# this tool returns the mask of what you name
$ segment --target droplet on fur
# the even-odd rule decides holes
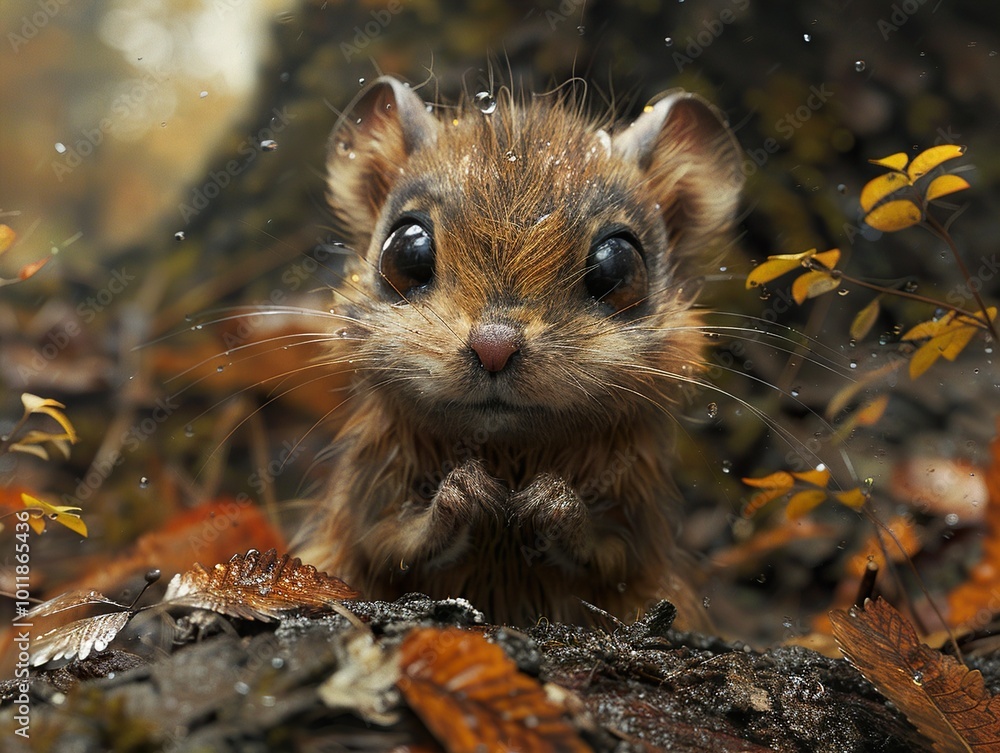
[[[512,150],[508,150],[505,154],[505,159],[509,162],[513,162],[517,161],[517,156]]]
[[[854,64],[854,68],[856,72],[863,72],[866,68],[866,64],[864,60],[857,60]]]
[[[139,479],[139,489],[145,489],[149,487],[150,482],[147,477],[144,476]]]
[[[475,94],[474,98],[474,102],[478,109],[485,114],[491,114],[496,110],[497,104],[496,99],[488,92],[482,91]]]
[[[707,413],[709,418],[715,419],[718,415],[718,407],[717,403],[713,402],[708,404],[707,409]]]
[[[278,148],[278,144],[275,140],[271,139],[266,139],[261,142],[261,149],[264,151],[274,151]]]

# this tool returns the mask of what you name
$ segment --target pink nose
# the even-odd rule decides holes
[[[477,355],[481,364],[487,371],[494,373],[504,370],[512,355],[520,349],[521,332],[514,327],[506,324],[493,323],[476,326],[470,333],[468,342],[469,346]]]

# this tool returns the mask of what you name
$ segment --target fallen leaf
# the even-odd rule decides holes
[[[401,675],[398,685],[409,705],[449,753],[481,753],[485,751],[518,751],[522,753],[546,753],[552,751],[591,751],[568,721],[563,718],[563,709],[548,698],[544,689],[536,680],[520,672],[499,646],[474,633],[456,628],[421,628],[408,634],[401,647]]]
[[[979,670],[969,670],[952,657],[944,655],[919,642],[913,626],[888,604],[880,599],[866,602],[865,609],[837,610],[830,615],[834,633],[844,657],[889,700],[904,713],[907,718],[934,746],[939,753],[996,753],[1000,748],[1000,697],[989,694]]]
[[[41,603],[29,610],[21,618],[25,620],[31,620],[53,615],[70,609],[101,604],[123,608],[127,607],[114,601],[97,591],[91,590],[89,591],[72,591],[65,593]]]
[[[52,660],[77,658],[84,660],[93,652],[103,651],[125,626],[133,614],[129,611],[119,611],[85,618],[54,629],[38,637],[31,645],[30,659],[32,666],[40,666]]]
[[[952,591],[949,598],[950,620],[953,625],[960,625],[973,620],[982,621],[981,625],[969,627],[985,627],[994,614],[1000,612],[996,597],[1000,584],[1000,420],[997,421],[997,433],[990,445],[991,464],[983,475],[988,500],[985,511],[986,533],[984,540],[981,560],[972,570],[968,581]]]
[[[331,611],[332,604],[358,596],[357,592],[338,579],[318,571],[312,565],[303,565],[298,558],[292,558],[287,554],[278,557],[274,548],[263,553],[251,549],[244,555],[235,555],[226,564],[217,564],[210,570],[198,565],[171,580],[163,599],[164,603],[173,606],[187,606],[243,619],[273,621],[290,614],[302,613],[313,614]]]

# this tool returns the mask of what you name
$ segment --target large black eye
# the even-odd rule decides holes
[[[634,305],[647,295],[647,279],[645,262],[638,250],[634,238],[621,235],[614,235],[600,240],[592,246],[587,262],[587,268],[584,280],[588,293],[600,302],[609,305],[618,311]]]
[[[379,261],[379,272],[388,287],[400,295],[406,295],[428,285],[434,277],[436,252],[432,233],[424,223],[417,218],[406,216],[398,222],[383,243]]]

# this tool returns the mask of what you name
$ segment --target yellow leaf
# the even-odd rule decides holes
[[[904,169],[908,161],[908,155],[903,152],[899,152],[884,158],[878,159],[869,159],[869,162],[876,165],[899,171]]]
[[[883,394],[869,402],[857,411],[855,418],[857,424],[863,426],[870,426],[874,424],[881,418],[885,411],[889,401],[889,394]]]
[[[804,273],[793,282],[791,291],[793,299],[800,305],[808,298],[812,298],[837,288],[840,283],[840,279],[831,276],[829,272],[815,270]]]
[[[863,308],[854,318],[850,327],[850,337],[856,340],[861,340],[866,337],[876,322],[880,312],[880,300],[881,296],[878,296]]]
[[[0,254],[2,254],[8,250],[14,243],[17,237],[15,231],[5,224],[0,224]]]
[[[970,184],[964,179],[959,176],[951,174],[944,174],[933,179],[928,186],[925,195],[925,200],[929,202],[946,195],[969,188]]]
[[[822,490],[814,489],[799,492],[792,496],[787,505],[785,512],[788,519],[796,521],[822,502],[827,496],[826,492]]]
[[[44,532],[46,525],[44,517],[33,515],[29,517],[28,523],[36,534],[40,534]]]
[[[861,509],[864,505],[866,501],[866,496],[858,487],[849,490],[833,493],[833,497],[840,503],[855,510]]]
[[[34,455],[42,459],[47,461],[51,459],[47,450],[43,447],[36,445],[18,443],[9,444],[9,450]]]
[[[901,230],[917,224],[922,220],[922,214],[919,208],[910,200],[893,200],[880,205],[866,215],[864,221],[873,228],[885,232],[891,232]]]
[[[976,333],[976,328],[972,326],[961,326],[938,337],[931,340],[928,344],[936,343],[940,350],[942,357],[950,361],[954,361],[961,352],[968,344]]]
[[[58,422],[65,432],[69,441],[75,443],[78,439],[74,428],[67,417],[59,410],[66,408],[63,404],[51,399],[45,399],[29,393],[22,393],[21,397],[25,410],[29,413],[40,413],[48,415]]]
[[[867,213],[878,203],[893,193],[912,184],[906,174],[899,172],[891,172],[872,179],[866,184],[860,193],[860,203],[863,211]]]
[[[963,146],[947,144],[929,148],[914,157],[907,169],[908,174],[911,180],[916,180],[946,161],[962,156],[967,149]]]
[[[766,489],[791,489],[794,485],[794,479],[791,474],[785,471],[778,471],[767,476],[758,478],[750,477],[746,477],[741,479],[743,483],[749,486]]]
[[[942,355],[941,350],[935,343],[934,338],[918,348],[914,353],[909,362],[909,372],[911,379],[916,379],[928,370],[933,363]]]
[[[84,537],[87,537],[87,527],[76,511],[82,510],[78,507],[53,505],[30,495],[22,492],[21,498],[25,508],[34,511],[38,515],[48,517]]]
[[[946,314],[938,319],[934,319],[919,323],[906,332],[901,338],[902,341],[914,341],[936,336],[950,328],[955,317],[955,311],[948,311]]]
[[[767,260],[753,269],[747,277],[746,285],[748,289],[771,281],[802,265],[803,260],[815,254],[816,248],[802,253],[791,255],[770,255]]]
[[[837,247],[824,252],[813,254],[811,258],[815,261],[820,263],[824,268],[831,270],[835,269],[840,259],[841,253]]]
[[[811,471],[791,473],[793,477],[799,480],[819,487],[824,488],[828,485],[830,478],[830,473],[828,469],[824,468],[818,468]]]

